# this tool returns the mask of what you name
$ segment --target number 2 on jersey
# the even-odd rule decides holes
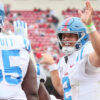
[[[67,94],[71,89],[70,81],[68,77],[63,77],[63,81],[62,79],[63,85],[65,84],[66,85],[64,89],[64,100],[72,100],[72,97],[70,96],[67,97],[69,98],[66,98]]]
[[[0,70],[0,82],[2,82],[3,78],[4,76],[5,78],[6,82],[10,84],[17,84],[21,81],[22,75],[22,71],[20,67],[18,66],[10,66],[10,62],[9,57],[12,56],[19,56],[19,50],[3,50],[1,51],[3,64],[4,67],[4,71],[5,75],[3,75],[2,70]],[[18,74],[18,77],[12,78],[11,74]]]

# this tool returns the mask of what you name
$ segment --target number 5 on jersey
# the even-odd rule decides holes
[[[19,54],[19,50],[3,50],[1,51],[2,57],[2,58],[4,69],[4,76],[2,70],[0,70],[0,82],[2,82],[4,77],[5,77],[5,81],[9,84],[17,84],[21,81],[22,75],[22,71],[20,67],[18,66],[10,66],[10,62],[9,57],[12,56],[21,56]],[[17,77],[13,78],[15,77],[12,78],[11,74],[12,76],[13,74],[17,74]]]

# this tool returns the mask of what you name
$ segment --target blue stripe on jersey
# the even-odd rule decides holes
[[[28,41],[27,39],[24,38],[24,45],[25,45],[25,48],[27,51],[31,51],[31,44],[30,41]],[[29,42],[29,43],[28,42]]]
[[[76,59],[76,62],[79,61],[79,54]]]
[[[31,51],[31,44],[29,40],[28,51]]]
[[[37,65],[37,75],[40,75],[40,65],[39,64],[35,64]]]
[[[31,45],[30,41],[28,41],[25,37],[24,39],[25,48],[27,51],[31,51]],[[29,42],[29,43],[28,44],[28,42]]]
[[[3,78],[2,70],[0,70],[0,82],[2,82]]]
[[[76,63],[77,61],[82,60],[83,57],[84,46],[82,47],[80,54],[78,54],[77,58],[76,58]],[[81,56],[79,57],[79,56]],[[80,59],[79,58],[80,58]]]
[[[24,43],[26,50],[27,48],[27,41],[24,37]]]
[[[80,59],[81,61],[83,57],[84,45],[81,50]]]
[[[11,39],[9,39],[11,44],[12,47],[13,45],[13,40]]]

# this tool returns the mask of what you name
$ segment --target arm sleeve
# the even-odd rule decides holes
[[[96,67],[91,64],[89,60],[89,56],[88,55],[88,59],[86,63],[86,70],[85,70],[87,74],[92,75],[99,74],[100,72],[100,67]]]

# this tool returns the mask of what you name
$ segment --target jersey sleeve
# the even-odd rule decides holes
[[[100,67],[96,67],[91,64],[89,60],[89,56],[88,59],[86,63],[86,73],[90,75],[99,74],[100,72]]]
[[[94,51],[93,47],[91,42],[90,41],[82,48],[84,49],[83,56],[84,56],[88,55]]]
[[[80,56],[81,60],[83,57],[84,61],[87,61],[86,62],[85,69],[87,74],[91,74],[92,75],[98,73],[100,73],[100,68],[98,66],[98,68],[92,65],[89,59],[89,55],[93,52],[94,52],[93,46],[92,45],[90,41],[85,45],[84,45],[82,49],[81,48]],[[85,63],[85,62],[84,62],[84,63]]]
[[[78,61],[84,59],[88,57],[90,53],[92,53],[94,50],[90,41],[86,43],[81,49],[78,54],[76,61]]]

